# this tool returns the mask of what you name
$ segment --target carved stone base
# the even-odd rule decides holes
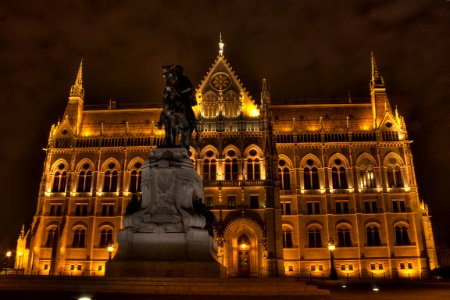
[[[133,277],[172,278],[216,278],[225,277],[226,273],[225,268],[219,263],[215,261],[205,262],[183,261],[112,261],[106,263],[106,276],[111,277]]]
[[[190,228],[187,232],[175,232],[171,233],[165,232],[158,233],[138,232],[134,232],[129,229],[118,230],[118,238],[119,248],[114,260],[119,261],[189,261],[209,262],[215,261],[216,247],[212,237],[209,235],[207,230]]]

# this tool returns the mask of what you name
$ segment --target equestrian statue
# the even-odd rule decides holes
[[[160,119],[156,124],[159,130],[164,126],[165,132],[165,147],[172,147],[176,145],[178,136],[180,136],[180,142],[181,146],[188,150],[193,132],[196,127],[196,123],[195,114],[192,107],[197,105],[193,86],[189,79],[183,73],[183,67],[179,65],[167,65],[162,67],[166,85],[163,92],[163,111],[161,112]]]

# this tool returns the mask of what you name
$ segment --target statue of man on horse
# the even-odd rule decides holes
[[[165,134],[165,142],[164,146],[176,146],[178,136],[180,136],[180,145],[188,150],[192,134],[196,126],[195,114],[192,108],[193,106],[197,105],[193,86],[189,79],[183,74],[183,67],[179,65],[167,65],[162,67],[163,71],[163,76],[167,82],[163,92],[163,111],[161,112],[160,119],[156,125],[160,130],[164,124]]]

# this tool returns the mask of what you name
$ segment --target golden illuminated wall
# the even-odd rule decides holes
[[[420,202],[411,151],[404,120],[397,110],[392,111],[381,80],[372,85],[371,98],[357,103],[343,101],[271,105],[270,94],[264,79],[260,104],[251,98],[224,57],[220,54],[196,91],[199,140],[190,147],[190,157],[204,181],[205,203],[216,216],[215,236],[219,247],[218,259],[227,267],[227,276],[284,276],[317,277],[328,276],[330,269],[330,254],[327,246],[330,236],[336,243],[335,266],[340,277],[425,277],[437,264],[431,224],[426,203]],[[79,71],[64,119],[51,127],[35,216],[29,230],[20,234],[17,250],[23,253],[19,264],[27,271],[42,274],[103,275],[108,253],[109,235],[114,243],[116,233],[121,227],[123,215],[135,189],[141,167],[153,148],[163,144],[163,132],[155,127],[161,108],[119,106],[115,101],[102,108],[84,107],[84,96]],[[243,256],[248,264],[245,270],[241,264]]]

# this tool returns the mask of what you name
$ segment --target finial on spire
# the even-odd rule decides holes
[[[374,55],[373,51],[371,51],[371,64],[372,86],[378,85],[379,87],[380,85],[382,86],[384,85],[384,81],[382,77],[383,76],[380,76],[377,64]]]
[[[21,230],[20,236],[19,236],[22,240],[24,238],[25,234],[25,227],[23,223]]]
[[[71,88],[70,92],[70,96],[73,97],[78,97],[83,98],[84,96],[84,90],[82,85],[82,81],[83,63],[83,59],[81,59],[80,65],[78,71],[75,81]]]
[[[224,46],[225,45],[222,41],[221,31],[219,34],[219,55],[222,56],[223,56],[223,52]]]

